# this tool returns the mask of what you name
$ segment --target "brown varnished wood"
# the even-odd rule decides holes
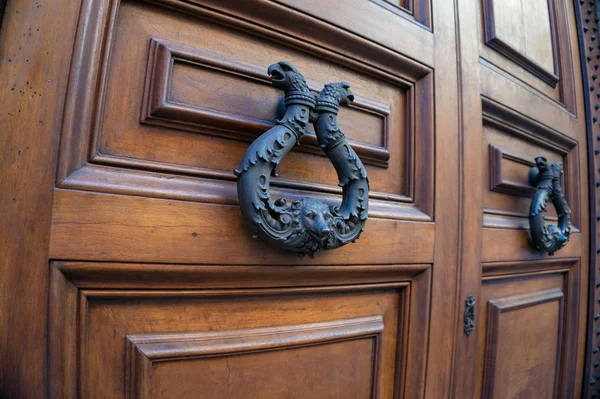
[[[594,186],[600,172],[598,168],[598,156],[599,152],[597,139],[598,129],[596,124],[599,108],[592,93],[589,97],[585,98],[585,116],[588,133],[587,142],[587,151],[589,163],[588,176],[590,189],[588,193],[590,212],[590,218],[588,222],[590,234],[589,262],[590,266],[588,288],[588,304],[585,364],[582,397],[590,398],[598,395],[598,368],[600,364],[600,354],[598,348],[598,337],[597,333],[600,305],[597,299],[599,285],[597,285],[598,271],[598,254],[597,249],[600,245],[600,238],[597,225],[600,219],[594,219],[594,215],[598,215],[598,186]],[[584,91],[594,93],[598,87],[596,83],[598,62],[593,58],[597,57],[598,48],[595,44],[599,19],[589,18],[597,13],[597,4],[590,2],[581,2],[576,5],[575,13],[578,27],[580,58],[582,64],[583,82]]]
[[[342,346],[352,337],[360,338],[380,334],[382,367],[386,370],[372,375],[378,380],[379,397],[389,397],[392,387],[391,380],[397,380],[405,394],[413,397],[422,395],[428,315],[422,311],[429,308],[431,268],[422,264],[409,267],[372,266],[359,268],[349,267],[312,266],[295,268],[247,266],[186,266],[185,274],[169,273],[171,283],[166,286],[158,273],[168,274],[171,265],[102,264],[62,262],[51,265],[51,332],[50,363],[62,382],[56,386],[56,397],[68,397],[79,394],[105,396],[112,389],[122,390],[121,384],[129,377],[126,387],[146,380],[134,381],[123,372],[113,372],[105,384],[91,384],[94,378],[111,371],[87,366],[96,362],[132,354],[132,345],[154,342],[144,353],[151,360],[157,356],[174,360],[174,373],[186,372],[177,363],[177,356],[205,357],[214,352],[207,339],[219,340],[225,351],[235,356],[241,353],[290,348],[340,340]],[[354,361],[336,363],[336,369],[352,371]],[[114,334],[126,337],[129,350],[114,340]],[[335,351],[343,356],[352,356],[353,350],[341,347]],[[82,362],[77,377],[69,372],[77,361]],[[397,357],[406,367],[394,369],[393,362]],[[179,326],[178,335],[173,333],[173,322]],[[68,340],[74,332],[83,338]],[[302,356],[314,356],[316,348]],[[406,346],[393,345],[397,341],[406,342]],[[257,378],[264,378],[269,374],[256,373]],[[357,377],[371,379],[369,375],[361,373]],[[211,309],[207,314],[201,310],[205,306]],[[174,345],[158,345],[165,340]],[[127,281],[127,274],[138,277]],[[112,364],[119,370],[126,365]],[[413,328],[422,332],[418,334],[411,333]],[[65,315],[79,315],[70,320]],[[218,383],[214,390],[224,389]],[[319,306],[309,306],[314,300]]]
[[[15,1],[9,3],[0,32],[0,80],[8,91],[1,97],[2,196],[0,334],[0,396],[68,398],[85,397],[299,397],[443,398],[500,397],[580,397],[582,390],[588,278],[589,212],[583,93],[573,3],[557,0],[532,2],[544,23],[520,14],[517,2],[421,0],[274,0],[85,0],[71,4]],[[371,182],[369,218],[360,241],[307,260],[252,239],[241,221],[233,172],[251,141],[275,124],[281,94],[269,84],[266,66],[281,60],[293,62],[315,93],[327,82],[348,81],[356,98],[353,106],[341,109],[338,122],[367,168]],[[528,235],[529,200],[533,192],[526,175],[538,155],[564,164],[563,187],[572,212],[573,230],[570,243],[552,258],[532,250]],[[310,131],[280,166],[270,194],[292,200],[313,196],[331,205],[339,203],[337,176]],[[464,328],[465,299],[470,295],[475,299],[475,329],[467,335]],[[548,222],[556,221],[556,212],[548,210]]]
[[[543,395],[547,397],[571,397],[576,385],[576,364],[573,357],[578,351],[577,327],[579,322],[578,310],[581,296],[579,275],[580,261],[573,258],[547,261],[503,262],[491,264],[484,269],[482,293],[487,308],[482,309],[480,320],[479,352],[475,395],[483,397],[517,397],[521,395]],[[505,348],[512,343],[516,346],[525,345],[521,350],[515,351]],[[515,312],[504,322],[501,315],[507,312]],[[533,352],[528,356],[522,355],[528,346]],[[534,311],[534,307],[554,303]],[[548,350],[549,345],[557,349]]]
[[[0,199],[0,355],[0,397],[42,398],[46,395],[48,369],[46,359],[48,284],[48,263],[47,259],[52,201],[52,193],[61,120],[62,102],[65,91],[74,31],[78,12],[78,1],[61,1],[43,4],[19,0],[7,2],[0,30],[0,85],[2,92],[0,99],[0,146],[1,150],[0,185],[2,192]]]
[[[159,397],[167,394],[179,397],[192,397],[200,392],[209,397],[221,397],[227,395],[238,397],[249,397],[248,386],[263,397],[299,396],[306,383],[311,384],[310,393],[316,396],[335,394],[340,396],[375,397],[377,386],[372,381],[377,375],[381,353],[381,334],[383,330],[382,316],[375,316],[328,322],[296,325],[287,327],[276,327],[223,331],[215,333],[183,333],[127,335],[126,372],[127,397]],[[359,364],[345,375],[333,371],[339,363]],[[284,376],[279,374],[291,360],[298,365],[293,374]],[[224,383],[217,383],[222,377],[221,367],[224,360],[228,372]],[[277,387],[275,376],[279,379],[285,378],[290,385]],[[325,361],[331,357],[337,357],[334,363],[329,364]],[[334,356],[319,355],[329,349]],[[194,362],[200,364],[197,371],[193,366]],[[262,364],[261,368],[255,368],[252,364]],[[317,364],[314,359],[322,361]]]
[[[477,17],[472,8],[472,2],[458,1],[455,9],[458,21],[456,37],[459,57],[457,68],[458,82],[459,114],[459,163],[457,181],[459,188],[459,210],[458,231],[452,235],[458,240],[458,261],[459,267],[455,284],[457,292],[456,300],[458,313],[455,323],[456,342],[453,349],[455,372],[451,387],[452,397],[471,397],[474,375],[471,368],[464,365],[472,364],[478,351],[474,343],[479,335],[479,329],[475,328],[469,335],[465,332],[467,298],[472,298],[475,302],[474,314],[476,323],[480,300],[480,286],[482,245],[472,245],[473,237],[481,237],[482,225],[482,206],[484,190],[480,189],[473,189],[472,182],[482,180],[482,153],[476,149],[481,146],[482,138],[480,89],[477,84],[477,67],[479,59],[477,50],[476,33],[476,23]]]
[[[146,198],[56,190],[50,256],[57,259],[184,263],[279,264],[307,264],[315,261],[290,256],[286,251],[275,249],[260,241],[253,240],[246,232],[237,206],[199,204],[182,201],[168,201]],[[430,223],[419,223],[409,224],[387,219],[372,218],[367,223],[373,231],[381,234],[366,234],[357,242],[332,253],[322,253],[319,260],[333,264],[412,263],[416,262],[427,263],[432,261],[434,225]],[[138,232],[133,236],[132,229]]]
[[[585,155],[581,144],[586,138],[580,70],[573,66],[579,63],[573,3],[548,1],[549,33],[545,24],[531,24],[529,19],[518,24],[518,12],[509,12],[510,7],[520,7],[519,2],[465,2],[459,8],[461,22],[473,17],[477,23],[460,28],[467,32],[474,24],[480,34],[461,36],[468,44],[462,44],[464,58],[476,59],[469,70],[478,77],[476,88],[482,107],[479,115],[471,115],[480,125],[480,153],[483,223],[480,233],[482,249],[479,282],[482,291],[476,307],[474,339],[462,347],[469,353],[461,357],[465,363],[476,362],[476,368],[459,367],[459,374],[475,386],[464,384],[456,389],[457,397],[579,397],[582,387],[581,383],[585,322],[584,315],[588,270],[588,203],[580,187],[587,187]],[[537,153],[565,164],[563,180],[573,212],[574,236],[565,251],[550,258],[531,249],[528,228],[529,197],[531,192],[527,177],[532,159]],[[543,34],[553,36],[552,48],[519,49],[518,45]],[[549,220],[556,217],[553,210],[549,210]],[[557,79],[540,70],[545,69]],[[474,350],[473,341],[477,342],[478,348]],[[528,355],[527,347],[534,351]]]

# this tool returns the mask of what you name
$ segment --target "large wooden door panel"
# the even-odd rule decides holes
[[[292,268],[288,266],[179,266],[171,265],[56,262],[51,264],[50,334],[51,396],[56,397],[224,397],[332,397],[417,397],[423,394],[431,283],[431,267],[426,265],[351,267],[313,266]]]
[[[307,16],[269,2],[250,9],[233,7],[236,13],[248,13],[244,20],[213,11],[211,4],[197,5],[177,0],[152,3],[130,1],[88,0],[82,13],[62,139],[57,186],[65,189],[181,200],[206,204],[237,205],[234,170],[251,140],[273,125],[281,99],[279,92],[268,84],[267,65],[282,59],[292,62],[303,72],[314,91],[331,81],[349,81],[357,98],[354,106],[341,112],[342,125],[371,177],[370,214],[373,219],[372,238],[378,240],[394,236],[394,255],[398,261],[382,256],[389,263],[432,262],[434,204],[434,124],[433,69],[343,31],[324,27],[318,38],[330,42],[327,49],[296,39]],[[267,259],[264,245],[249,239],[237,218],[237,207],[181,205],[179,212],[202,215],[190,232],[158,231],[175,219],[170,216],[155,225],[156,238],[176,247],[185,246],[187,251],[158,250],[162,245],[151,245],[160,256],[150,256],[118,238],[114,244],[109,241],[122,235],[97,218],[75,228],[80,212],[63,207],[94,206],[90,218],[101,217],[104,198],[118,208],[135,206],[128,197],[82,196],[77,201],[66,191],[56,196],[68,201],[55,200],[55,223],[52,234],[52,257],[56,259],[78,259],[180,262],[185,257],[189,263],[217,261],[221,255],[234,253],[247,262],[279,263]],[[295,199],[311,194],[333,204],[341,193],[334,170],[311,133],[279,166],[280,178],[273,180],[273,194]],[[282,19],[296,22],[271,30],[245,21],[261,16],[263,9],[278,10]],[[367,256],[368,240],[358,240],[354,250],[340,249],[336,264],[359,252]],[[216,250],[213,259],[188,257],[192,238],[199,251],[207,255]],[[123,228],[150,226],[143,219],[119,225]],[[378,263],[377,259],[357,258],[353,263]],[[212,239],[226,244],[210,246],[211,251],[203,251]],[[169,208],[154,208],[156,220]],[[98,235],[92,231],[104,223],[106,229]],[[158,203],[150,201],[138,206],[153,208]],[[84,49],[93,45],[103,51],[89,52]],[[79,240],[90,233],[95,239]],[[70,221],[62,218],[68,214],[76,218]],[[300,260],[287,258],[286,262],[296,263]],[[323,261],[335,258],[328,254]],[[416,222],[409,226],[401,221]],[[89,67],[80,69],[79,62]]]
[[[532,397],[540,398],[569,397],[575,385],[575,362],[577,350],[577,327],[579,322],[580,282],[580,266],[578,258],[553,260],[487,263],[483,268],[482,305],[479,322],[479,351],[476,386],[476,396],[487,398]]]
[[[83,0],[67,91],[50,237],[50,265],[49,384],[51,397],[299,397],[423,397],[427,377],[431,396],[447,390],[451,351],[441,351],[426,377],[432,290],[436,286],[451,295],[456,283],[443,277],[454,273],[456,243],[448,233],[436,241],[434,235],[453,231],[458,217],[435,200],[436,192],[451,200],[456,161],[455,116],[435,118],[435,109],[453,101],[455,74],[447,61],[437,70],[432,28],[434,13],[453,15],[447,6],[434,10],[430,1],[347,3],[342,25],[335,8],[314,2],[287,4],[271,1]],[[281,93],[273,88],[266,73],[267,66],[282,59],[291,62],[303,73],[311,90],[318,92],[326,82],[348,81],[357,100],[339,113],[341,127],[365,165],[371,181],[367,230],[355,244],[317,254],[317,260],[303,259],[250,237],[239,214],[234,171],[251,141],[273,125],[281,110]],[[313,195],[333,205],[341,196],[336,174],[310,131],[279,167],[280,178],[273,178],[272,194],[291,200]],[[453,335],[436,328],[434,347],[446,347]],[[439,246],[437,280],[433,280],[434,244]],[[452,21],[444,17],[439,30],[451,29]],[[401,40],[388,34],[390,30],[416,40]],[[435,321],[440,325],[453,325],[452,316]],[[436,306],[452,313],[455,306],[440,302]],[[362,22],[366,17],[379,19],[369,28]],[[434,97],[436,83],[443,97]],[[437,141],[436,132],[448,132]]]
[[[468,169],[480,178],[482,220],[479,276],[474,271],[465,278],[464,295],[471,293],[477,298],[478,307],[476,332],[477,344],[465,342],[463,360],[477,359],[477,373],[472,381],[472,369],[466,366],[459,369],[464,378],[474,382],[475,391],[457,389],[465,397],[578,397],[581,393],[582,360],[585,337],[585,294],[588,271],[588,204],[582,188],[587,187],[585,145],[586,138],[584,96],[580,76],[576,25],[573,2],[560,0],[474,0],[461,2],[460,17],[463,32],[467,32],[462,72],[466,80],[477,79],[479,84],[462,87],[469,95],[465,107],[470,122],[480,117],[478,132],[469,144],[481,150],[480,162]],[[529,184],[528,174],[537,155],[564,164],[562,183],[571,210],[572,234],[568,245],[552,257],[532,249],[529,228],[530,201],[536,189]],[[557,214],[548,203],[547,223],[556,223]],[[475,95],[480,103],[473,105]]]

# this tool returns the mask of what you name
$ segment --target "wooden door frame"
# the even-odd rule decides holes
[[[600,238],[597,233],[597,224],[600,220],[596,218],[600,211],[597,201],[598,196],[596,192],[600,185],[600,159],[600,126],[598,122],[600,115],[600,87],[597,80],[600,69],[600,51],[597,38],[599,34],[599,10],[595,1],[574,0],[584,90],[585,112],[587,139],[589,195],[590,212],[589,217],[589,235],[590,239],[589,270],[588,321],[586,333],[586,354],[583,387],[583,397],[592,397],[592,392],[597,392],[600,382],[595,376],[600,370],[600,354],[597,330],[600,326],[600,312],[600,301],[596,300],[600,287],[595,281],[598,277],[597,268],[597,254],[600,249]],[[593,139],[598,135],[598,140]]]

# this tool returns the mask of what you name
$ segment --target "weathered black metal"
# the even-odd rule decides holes
[[[474,329],[475,309],[475,305],[476,301],[473,295],[468,295],[465,301],[464,318],[464,332],[468,337],[472,333]]]
[[[284,91],[286,108],[283,118],[277,121],[277,125],[263,134],[251,144],[236,171],[238,194],[241,210],[254,238],[260,237],[276,245],[296,252],[301,256],[307,255],[312,258],[317,251],[340,247],[359,238],[368,215],[368,200],[369,184],[365,168],[337,125],[336,117],[340,105],[348,105],[355,99],[346,82],[327,84],[317,98],[309,89],[304,78],[290,63],[283,61],[269,66],[268,73],[274,86]],[[276,168],[283,158],[304,135],[308,122],[313,122],[318,141],[336,169],[343,194],[342,205],[331,207],[318,199],[307,197],[289,204],[281,198],[274,201],[270,194],[270,176],[276,176]]]
[[[531,169],[529,175],[529,181],[531,185],[536,187],[536,191],[532,199],[529,216],[531,238],[534,246],[538,251],[547,252],[550,256],[566,245],[570,237],[571,231],[571,226],[570,219],[571,211],[567,203],[561,188],[560,179],[563,172],[563,164],[559,162],[551,163],[544,157],[535,158],[536,166]],[[558,225],[550,225],[546,224],[545,219],[546,208],[548,200],[551,200],[555,207],[558,215]]]

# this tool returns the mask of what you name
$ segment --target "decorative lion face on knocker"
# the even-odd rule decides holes
[[[293,203],[291,210],[293,214],[297,217],[301,224],[301,226],[313,241],[312,245],[319,249],[323,248],[329,240],[334,238],[333,226],[334,218],[329,208],[324,202],[308,197]]]

